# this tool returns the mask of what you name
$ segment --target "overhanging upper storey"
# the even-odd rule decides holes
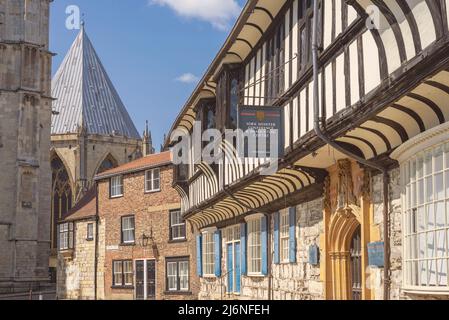
[[[244,7],[242,12],[230,34],[217,55],[202,78],[183,108],[172,127],[171,131],[180,128],[190,131],[196,118],[195,106],[201,99],[215,97],[217,87],[217,83],[215,78],[223,65],[235,63],[241,63],[247,59],[273,22],[278,14],[288,1],[284,0],[249,0]],[[170,141],[165,141],[168,146]]]
[[[201,128],[235,128],[234,117],[244,105],[258,111],[268,106],[282,110],[282,156],[278,162],[278,170],[271,176],[286,180],[283,170],[314,170],[309,188],[297,188],[314,194],[322,182],[323,170],[346,156],[327,146],[315,135],[313,105],[315,98],[319,100],[321,121],[326,134],[352,152],[366,159],[391,164],[387,156],[396,148],[418,134],[449,121],[449,108],[446,103],[449,97],[449,32],[448,28],[449,0],[351,0],[319,1],[319,12],[313,12],[313,1],[291,0],[287,1],[249,1],[222,49],[173,125],[172,132],[179,130],[191,135],[194,122],[207,120],[208,125]],[[192,144],[189,149],[191,162],[182,190],[185,215],[202,226],[215,223],[230,217],[237,217],[251,211],[278,207],[272,204],[295,193],[286,188],[281,193],[273,183],[259,184],[265,179],[260,174],[261,168],[267,165],[270,159],[244,157],[238,156],[232,144],[225,142],[220,145],[223,155],[222,165],[194,164],[196,147]],[[312,34],[313,18],[318,15],[319,59],[319,94],[315,97],[313,93],[312,68]],[[267,192],[274,196],[263,201],[253,200]],[[256,192],[247,199],[241,196],[249,190]],[[213,109],[203,107],[205,100],[215,105]]]

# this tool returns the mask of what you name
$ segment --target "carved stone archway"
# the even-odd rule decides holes
[[[369,280],[367,256],[367,243],[380,240],[380,234],[377,226],[374,221],[374,209],[371,198],[371,175],[354,161],[346,160],[339,160],[336,165],[328,169],[329,175],[325,182],[324,199],[324,217],[325,231],[322,238],[323,257],[325,257],[322,264],[322,273],[326,284],[325,289],[325,295],[327,300],[352,300],[351,248],[353,237],[360,229],[360,257],[361,270],[360,279],[362,288],[359,299],[373,299],[372,293],[368,286]]]
[[[332,216],[329,231],[329,249],[330,265],[332,277],[332,298],[336,300],[348,300],[352,299],[351,292],[350,248],[351,242],[354,234],[361,225],[362,224],[361,209],[355,205],[351,205],[344,209],[340,210]]]

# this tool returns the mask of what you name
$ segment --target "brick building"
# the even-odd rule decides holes
[[[104,257],[100,255],[98,265],[104,265],[104,277],[98,280],[98,288],[104,286],[104,296],[99,295],[98,298],[113,299],[196,299],[199,289],[199,281],[196,276],[195,249],[194,237],[181,218],[179,195],[172,186],[173,170],[170,152],[148,156],[103,173],[97,176],[99,224],[100,228],[104,228],[104,247],[99,249],[104,251]]]

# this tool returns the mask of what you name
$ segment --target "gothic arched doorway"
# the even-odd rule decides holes
[[[51,228],[52,234],[51,239],[52,249],[57,248],[57,223],[72,207],[73,198],[73,194],[69,176],[68,172],[65,166],[60,158],[56,154],[51,158],[52,180],[52,192],[51,221]]]
[[[330,231],[328,240],[329,244],[330,270],[332,293],[332,299],[337,300],[349,300],[353,299],[357,300],[362,299],[362,281],[363,277],[362,268],[362,256],[360,210],[355,206],[351,206],[336,212],[331,219]]]

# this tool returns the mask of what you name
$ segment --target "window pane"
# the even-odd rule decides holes
[[[420,261],[419,264],[420,283],[422,286],[426,286],[428,282],[427,281],[427,262],[425,261]]]
[[[122,262],[120,261],[115,261],[113,265],[114,273],[114,279],[113,284],[116,285],[123,285],[122,274],[123,270],[122,269]]]
[[[437,257],[445,257],[446,255],[446,231],[444,230],[439,230],[441,231],[437,231],[436,235],[437,241],[437,249],[436,247],[437,253]]]
[[[437,285],[436,284],[436,260],[433,260],[433,259],[429,261],[428,266],[429,267],[428,274],[429,279],[428,284],[428,285],[433,286]]]
[[[132,261],[126,261],[123,263],[124,275],[124,284],[128,286],[132,286],[133,284],[133,270]]]
[[[168,262],[167,265],[167,274],[168,286],[168,290],[172,291],[176,291],[178,290],[177,281],[177,276],[178,278],[177,271],[177,263],[175,262]]]
[[[446,223],[445,214],[445,203],[442,201],[439,202],[435,204],[436,223],[436,228],[441,228],[445,227]]]
[[[443,170],[443,149],[442,147],[438,147],[435,151],[434,156],[434,160],[435,172],[439,172],[439,171]]]
[[[180,290],[187,291],[189,288],[189,267],[188,269],[189,263],[186,261],[181,261],[183,262],[179,262],[180,282]]]
[[[436,198],[437,200],[441,200],[444,199],[444,190],[443,173],[442,173],[435,175],[435,190]]]
[[[438,285],[441,286],[448,286],[448,282],[447,267],[447,259],[442,259],[438,261]]]

